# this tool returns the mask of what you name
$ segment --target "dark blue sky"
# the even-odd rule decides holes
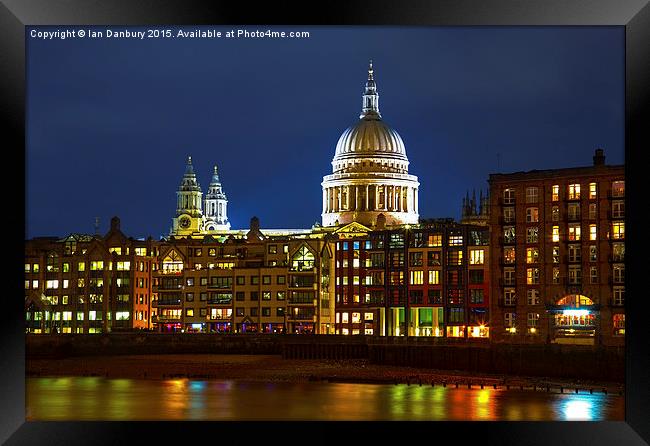
[[[383,119],[401,134],[406,146],[411,172],[420,178],[420,217],[459,217],[461,200],[467,189],[486,189],[489,173],[591,165],[594,148],[604,147],[608,165],[624,163],[624,32],[622,27],[511,27],[412,27],[271,27],[275,30],[309,30],[309,39],[36,39],[27,37],[26,237],[94,232],[94,217],[100,217],[100,233],[106,232],[111,216],[120,216],[124,232],[135,237],[160,236],[169,232],[187,154],[192,156],[201,187],[206,191],[213,164],[217,162],[229,205],[228,214],[234,228],[248,228],[250,216],[257,215],[265,228],[306,228],[320,220],[323,176],[331,172],[331,161],[339,135],[358,119],[368,60],[373,59]],[[224,32],[234,27],[214,27]],[[51,31],[63,27],[39,27]],[[245,28],[266,30],[258,25]]]

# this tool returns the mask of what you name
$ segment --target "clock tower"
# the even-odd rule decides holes
[[[202,230],[204,219],[202,209],[202,192],[200,186],[197,181],[193,168],[191,156],[187,157],[186,169],[181,183],[177,191],[177,200],[176,215],[173,219],[171,234],[175,235],[188,235]]]

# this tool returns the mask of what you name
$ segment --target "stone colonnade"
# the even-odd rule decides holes
[[[331,186],[323,189],[323,213],[350,211],[369,211],[418,212],[418,188],[410,186],[368,184],[364,185],[351,185]]]

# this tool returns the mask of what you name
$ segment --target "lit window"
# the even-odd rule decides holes
[[[59,281],[57,280],[47,280],[46,283],[46,289],[58,289],[59,285]]]
[[[130,316],[128,311],[119,311],[115,313],[116,318],[114,319],[119,320],[129,320]]]
[[[625,314],[617,314],[613,315],[613,322],[614,334],[617,335],[624,335],[625,333]]]
[[[353,312],[352,315],[352,323],[360,323],[361,319],[361,313],[357,312]]]
[[[625,226],[624,222],[614,222],[616,223],[612,223],[612,239],[624,239],[625,230]]]
[[[190,308],[186,309],[186,316],[191,317],[195,316],[194,315],[194,309]]]
[[[514,204],[515,202],[515,189],[511,188],[508,188],[503,190],[503,204]]]
[[[79,262],[78,265],[78,271],[81,272],[85,271],[85,262]]]
[[[29,289],[30,284],[29,280],[25,280],[24,282],[25,286],[25,289]]]
[[[117,270],[130,270],[130,262],[128,261],[118,261],[117,264]]]
[[[342,313],[341,314],[341,323],[348,323],[349,321],[349,314],[348,312],[344,312]]]
[[[62,266],[62,272],[66,273],[69,272],[70,268],[70,264],[68,263],[63,263]]]
[[[597,240],[597,227],[595,224],[591,224],[589,227],[590,234],[589,239],[592,240]]]
[[[623,197],[625,194],[625,182],[623,181],[614,181],[612,184],[612,196],[615,197]]]
[[[559,185],[553,185],[552,188],[552,201],[559,201]]]
[[[538,236],[539,230],[538,232],[538,227],[529,227],[531,228],[527,228],[527,235],[526,239],[527,243],[537,243],[538,241]]]
[[[372,321],[374,317],[374,314],[371,312],[368,312],[364,313],[364,320],[367,321]]]
[[[507,312],[509,313],[504,313],[504,324],[506,328],[514,328],[516,319],[515,318],[515,313],[513,313]]]
[[[590,267],[590,283],[597,283],[598,281],[598,269],[599,268],[591,266],[593,267]]]
[[[450,235],[449,238],[449,245],[452,246],[458,246],[463,244],[463,239],[462,235]]]
[[[552,226],[552,241],[555,242],[559,242],[560,238],[559,233],[559,226]]]
[[[552,262],[555,263],[560,263],[559,246],[553,246],[552,249]]]
[[[103,261],[91,261],[91,270],[103,270],[104,266],[104,265]]]
[[[596,199],[597,197],[597,183],[590,183],[589,186],[589,199]]]
[[[612,250],[613,260],[618,262],[622,262],[624,261],[625,249],[625,244],[623,243],[613,243],[612,246]]]
[[[470,259],[470,264],[473,265],[480,265],[484,264],[484,250],[482,249],[471,249],[470,251],[469,249]]]
[[[514,247],[504,247],[503,249],[504,263],[514,263],[516,258],[515,249]]]
[[[526,251],[527,255],[526,262],[529,263],[536,263],[538,262],[539,254],[539,249],[537,248],[527,248]]]
[[[526,208],[526,221],[527,223],[531,223],[538,222],[539,220],[539,215],[538,208],[536,207]]]
[[[428,247],[438,247],[442,246],[442,235],[438,234],[429,234],[427,239],[427,243]]]
[[[553,267],[552,272],[552,281],[554,284],[558,284],[560,281],[560,272],[559,267]]]
[[[37,280],[32,280],[32,288],[34,289],[38,288],[38,285],[39,281]]]
[[[515,243],[515,227],[513,226],[506,226],[502,229],[504,229],[504,243]]]
[[[439,284],[439,275],[440,271],[436,270],[432,270],[428,271],[428,283],[431,284]]]
[[[424,276],[423,271],[417,270],[412,270],[414,271],[410,271],[410,281],[411,285],[422,285],[423,283],[423,278]]]
[[[569,200],[578,199],[580,198],[580,185],[579,183],[575,183],[573,184],[569,184],[568,189],[568,198]]]
[[[579,241],[581,238],[581,228],[579,224],[574,224],[576,225],[569,225],[568,232],[568,239],[571,241]]]
[[[528,268],[527,270],[526,268],[527,278],[527,284],[539,284],[539,268]]]

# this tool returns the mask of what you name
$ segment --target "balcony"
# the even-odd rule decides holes
[[[229,299],[223,298],[210,298],[206,301],[208,305],[231,305],[232,301],[232,298],[227,298]]]
[[[288,302],[290,303],[288,304],[309,305],[313,305],[313,306],[317,305],[317,299],[313,298],[289,298]]]
[[[183,303],[182,302],[180,298],[176,299],[160,299],[160,297],[157,301],[157,306],[179,306]]]
[[[179,322],[181,321],[181,316],[165,315],[155,315],[151,317],[151,322],[154,323]]]

